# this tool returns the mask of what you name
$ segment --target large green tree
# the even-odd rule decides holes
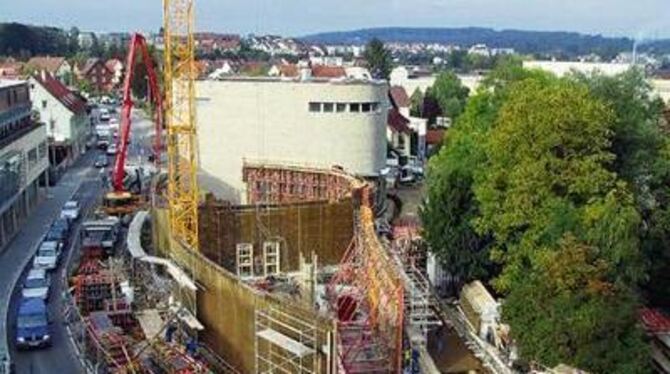
[[[643,223],[636,234],[640,238],[641,246],[650,269],[648,281],[643,284],[651,303],[663,307],[670,307],[670,274],[667,270],[670,266],[670,152],[670,137],[661,127],[661,119],[663,108],[662,102],[653,96],[652,89],[641,70],[631,70],[625,73],[613,77],[596,74],[591,75],[575,74],[570,78],[588,86],[591,92],[609,106],[613,114],[613,119],[610,123],[612,142],[610,150],[616,157],[610,168],[632,187],[638,212],[642,216]]]
[[[469,94],[469,89],[463,86],[457,75],[451,71],[447,71],[439,74],[436,79],[432,87],[427,91],[426,96],[432,97],[438,104],[442,112],[442,115],[456,120],[464,110]]]
[[[390,51],[385,46],[381,40],[374,38],[367,43],[364,56],[368,63],[369,69],[373,77],[380,79],[388,79],[392,68],[392,59]]]
[[[509,88],[514,83],[533,77],[537,79],[550,79],[544,73],[522,69],[520,64],[506,61],[498,66],[484,82],[481,90],[469,100],[464,112],[450,129],[445,140],[445,145],[436,156],[430,160],[428,169],[427,196],[422,206],[421,213],[425,237],[434,253],[453,281],[449,286],[458,287],[463,283],[478,279],[488,280],[497,275],[499,268],[489,260],[489,252],[491,241],[490,235],[477,233],[473,224],[474,220],[480,215],[478,203],[473,193],[474,172],[487,164],[487,156],[483,145],[487,141],[491,129],[495,124],[499,109],[508,95]]]
[[[573,236],[568,235],[560,241],[557,250],[545,253],[537,262],[536,268],[525,273],[508,296],[503,307],[503,318],[513,327],[512,334],[520,349],[520,353],[526,360],[538,362],[551,367],[563,362],[596,373],[618,373],[623,374],[648,373],[648,349],[643,340],[641,331],[636,326],[636,299],[629,289],[611,282],[608,262],[602,259],[597,248],[585,245]]]

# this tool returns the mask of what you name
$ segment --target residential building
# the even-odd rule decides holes
[[[650,340],[650,352],[654,368],[659,373],[666,373],[670,372],[670,318],[662,310],[645,308],[640,311],[639,316],[640,321]]]
[[[109,69],[101,59],[95,58],[90,58],[81,66],[76,68],[77,79],[89,82],[92,90],[98,93],[106,93],[111,91],[113,87],[114,72]]]
[[[96,39],[96,35],[94,33],[90,32],[82,32],[77,35],[79,47],[82,48],[87,49],[92,47]]]
[[[393,86],[402,86],[410,96],[418,90],[425,93],[427,89],[433,86],[437,77],[438,76],[430,71],[424,71],[424,69],[417,67],[409,67],[401,66],[392,70],[390,77],[390,84]],[[475,93],[479,87],[484,77],[482,75],[472,74],[457,74],[458,77],[463,85],[469,89],[471,95]]]
[[[123,71],[124,67],[122,62],[117,59],[109,59],[104,65],[113,73],[112,84],[117,87],[122,81],[123,77]]]
[[[311,75],[316,78],[325,78],[329,79],[336,78],[347,78],[347,73],[344,67],[338,66],[315,65],[311,65]]]
[[[0,80],[0,252],[18,231],[20,227],[32,211],[43,195],[39,183],[46,184],[48,165],[46,129],[44,125],[32,120],[30,95],[28,83],[24,81],[8,80]]]
[[[0,63],[0,79],[11,80],[15,80],[20,78],[22,74],[24,64],[11,58],[9,58]]]
[[[334,80],[313,78],[304,79],[266,78],[226,78],[216,81],[198,81],[195,88],[198,93],[197,120],[201,171],[200,179],[203,189],[212,192],[216,197],[236,203],[246,202],[245,185],[242,175],[244,161],[264,160],[278,164],[300,165],[329,168],[337,165],[356,175],[377,179],[386,162],[386,141],[385,132],[388,108],[388,84],[383,81]]]
[[[389,98],[392,105],[389,114],[387,133],[389,143],[403,156],[416,156],[422,160],[426,158],[426,145],[427,119],[411,116],[410,110],[411,102],[408,94],[403,87],[397,86],[392,86],[389,91]],[[408,133],[405,128],[409,129]]]
[[[90,126],[85,103],[81,98],[72,92],[63,84],[47,73],[40,73],[30,78],[30,86],[33,111],[39,113],[39,120],[46,124],[46,129],[49,141],[50,153],[50,162],[53,167],[65,167],[77,158],[85,149],[86,139],[90,132]]]
[[[71,84],[73,70],[71,64],[63,57],[41,56],[31,58],[26,64],[27,67],[38,72],[44,71],[55,77],[63,82],[67,84]]]
[[[287,77],[294,78],[299,76],[300,72],[300,68],[295,64],[286,63],[282,64],[277,64],[272,66],[268,72],[268,76],[275,77]]]

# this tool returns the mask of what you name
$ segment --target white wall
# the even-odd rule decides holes
[[[197,83],[198,103],[198,135],[201,171],[201,188],[234,202],[245,202],[244,193],[246,187],[242,180],[243,159],[258,160],[321,167],[342,166],[349,171],[363,176],[375,176],[385,166],[386,148],[386,121],[389,104],[387,96],[388,84],[379,82],[369,83],[334,83],[310,81],[304,82],[275,79],[231,79],[220,81],[202,81]],[[380,109],[375,113],[313,113],[309,111],[309,102],[380,102]]]
[[[74,115],[66,106],[53,96],[39,83],[34,78],[30,78],[30,93],[32,101],[33,110],[39,112],[40,116],[40,121],[46,124],[47,132],[47,136],[51,138],[56,142],[69,142],[76,147],[75,151],[82,149],[88,130],[88,117],[85,113],[78,115]],[[46,107],[42,106],[44,101],[46,101]]]
[[[584,73],[591,73],[597,71],[608,76],[620,74],[631,68],[631,64],[613,63],[600,63],[582,62],[560,61],[523,61],[523,67],[527,69],[538,69],[550,72],[560,77],[561,77],[573,71]]]

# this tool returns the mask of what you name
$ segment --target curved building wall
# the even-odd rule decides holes
[[[200,177],[201,189],[213,193],[216,197],[238,203],[246,203],[246,187],[243,181],[243,170],[244,160],[286,163],[327,168],[338,165],[359,176],[376,176],[385,165],[386,147],[386,115],[389,104],[387,96],[388,86],[383,82],[298,80],[264,79],[247,79],[197,82],[198,98],[197,117],[201,172]]]

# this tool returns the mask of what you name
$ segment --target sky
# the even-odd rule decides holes
[[[197,29],[204,31],[265,34],[274,33],[289,36],[300,36],[321,31],[339,31],[382,26],[449,27],[479,26],[500,29],[510,28],[528,30],[572,31],[613,36],[627,36],[641,38],[670,38],[670,0],[195,0]],[[161,0],[0,0],[0,22],[14,21],[42,25],[50,25],[68,28],[74,26],[86,31],[106,32],[117,31],[155,31],[160,27],[162,12]]]

